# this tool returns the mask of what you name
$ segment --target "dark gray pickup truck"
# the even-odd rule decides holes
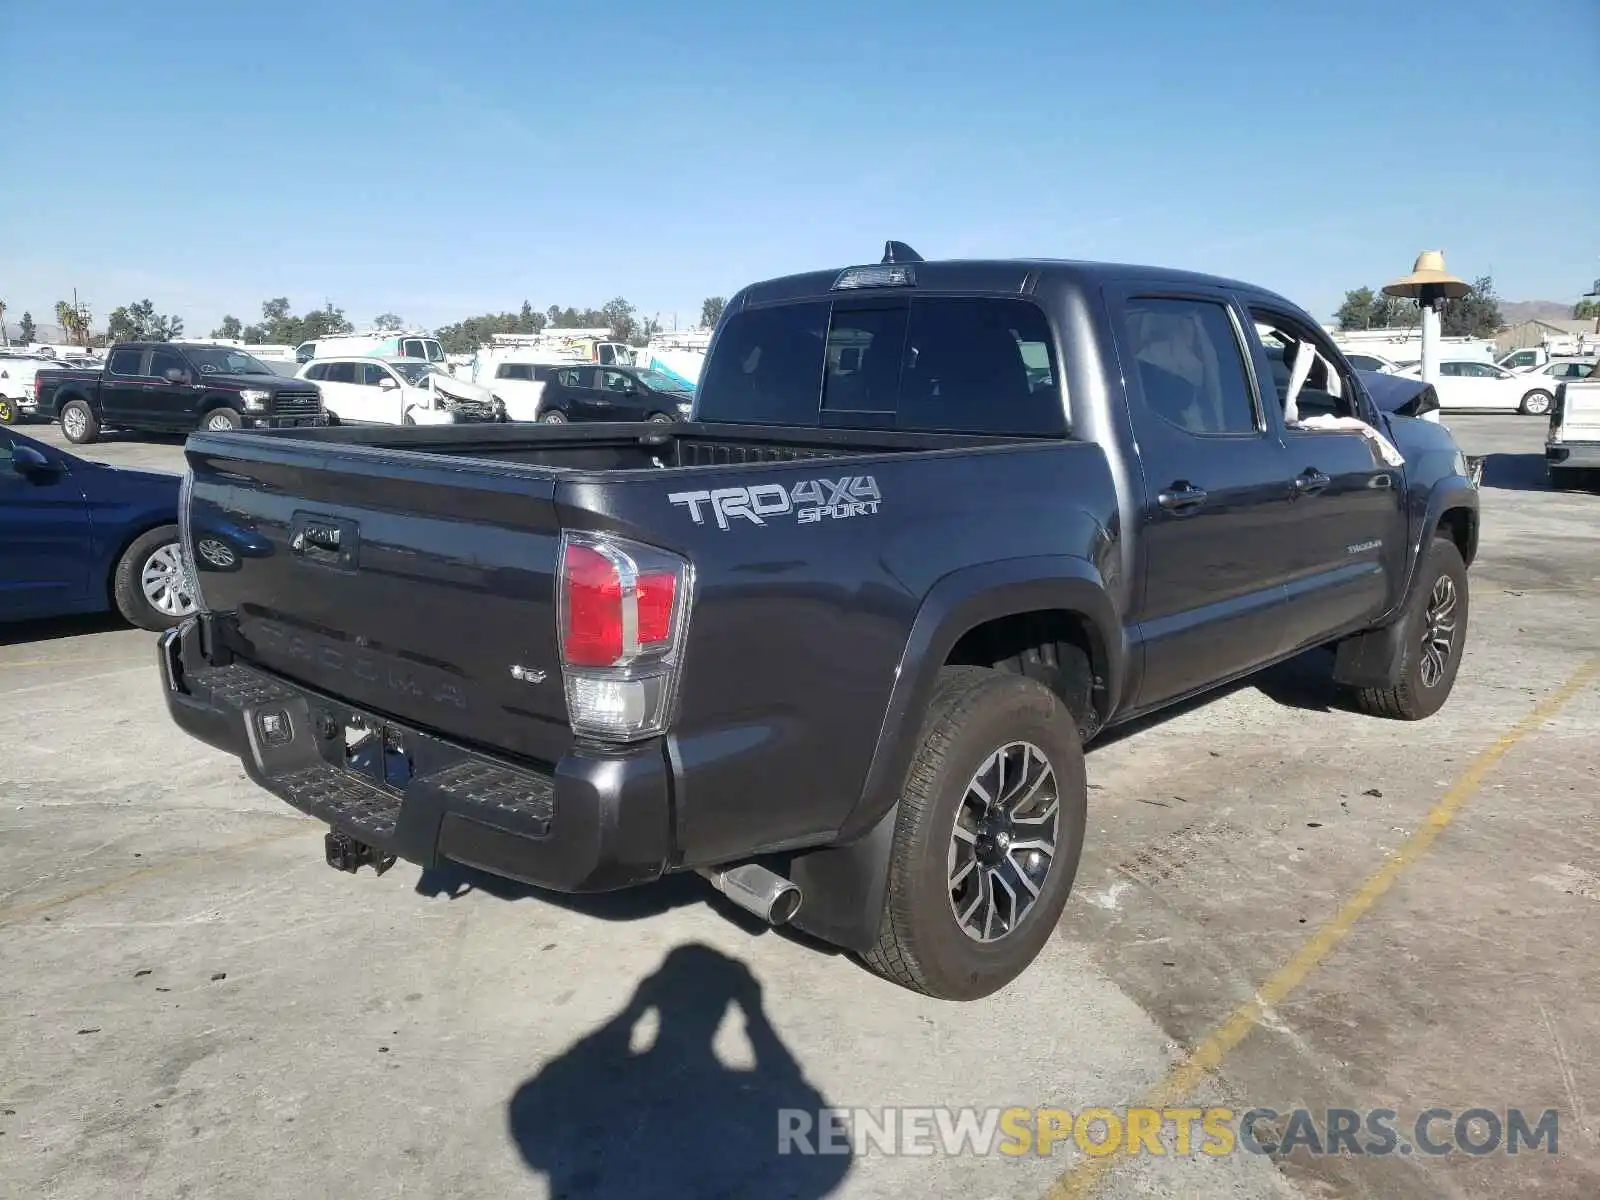
[[[1050,261],[927,262],[893,242],[880,263],[774,279],[735,295],[716,330],[690,419],[682,424],[349,429],[190,436],[183,541],[203,599],[201,615],[161,640],[160,658],[171,715],[194,736],[238,756],[257,783],[328,824],[327,861],[341,867],[456,863],[559,892],[612,890],[695,869],[742,906],[856,952],[882,975],[940,998],[971,999],[1003,987],[1037,955],[1065,906],[1086,832],[1085,743],[1107,728],[1326,643],[1356,705],[1387,718],[1426,718],[1450,693],[1467,632],[1467,573],[1478,542],[1478,496],[1449,432],[1433,422],[1382,412],[1314,319],[1276,294],[1222,279],[1148,268]]]

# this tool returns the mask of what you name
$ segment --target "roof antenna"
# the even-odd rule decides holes
[[[891,263],[922,262],[923,258],[914,250],[906,244],[899,241],[890,240],[885,243],[884,255],[881,262],[886,264]]]

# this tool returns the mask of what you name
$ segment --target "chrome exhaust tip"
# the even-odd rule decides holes
[[[701,868],[696,871],[716,889],[737,905],[775,926],[784,924],[793,918],[800,908],[802,897],[800,888],[782,875],[756,864],[746,864],[729,868]]]

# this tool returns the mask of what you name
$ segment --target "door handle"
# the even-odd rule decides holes
[[[1207,500],[1207,492],[1184,481],[1179,481],[1158,495],[1158,502],[1163,509],[1178,515],[1185,515],[1199,508]]]
[[[1323,491],[1332,482],[1329,476],[1314,468],[1308,468],[1294,479],[1293,485],[1297,495],[1314,495]]]

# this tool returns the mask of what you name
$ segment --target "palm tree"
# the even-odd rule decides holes
[[[9,334],[6,328],[4,320],[4,315],[6,311],[6,306],[4,301],[0,299],[0,344],[10,347]]]

